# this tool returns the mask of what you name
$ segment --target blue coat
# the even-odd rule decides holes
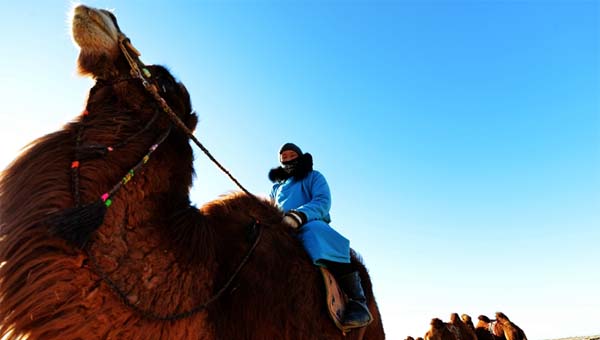
[[[349,241],[328,225],[331,220],[329,213],[331,205],[331,194],[325,177],[319,171],[311,170],[304,179],[298,180],[292,177],[273,185],[270,196],[284,212],[295,210],[305,214],[307,222],[299,228],[298,235],[309,255],[315,264],[319,265],[323,259],[335,262],[349,263]]]
[[[319,172],[313,169],[306,177],[299,181],[292,177],[282,182],[274,183],[271,193],[271,197],[284,212],[295,210],[304,213],[308,221],[321,220],[327,223],[332,222],[329,213],[331,205],[331,196],[328,184],[324,176]]]

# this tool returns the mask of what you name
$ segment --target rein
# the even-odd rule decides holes
[[[85,154],[94,154],[102,156],[124,146],[139,135],[148,130],[158,117],[159,110],[142,129],[118,144],[112,146],[96,145],[81,145],[84,125],[82,121],[76,136],[76,159],[71,164],[71,175],[75,207],[68,209],[61,214],[50,218],[51,231],[67,240],[79,245],[91,261],[94,270],[107,285],[117,294],[124,304],[138,313],[144,318],[165,321],[174,321],[189,317],[205,309],[212,303],[221,297],[229,288],[239,273],[246,264],[261,240],[262,230],[260,222],[256,220],[249,228],[249,234],[254,236],[254,241],[239,264],[222,287],[212,296],[202,303],[186,311],[167,314],[161,314],[148,310],[142,309],[128,299],[127,295],[105,272],[101,270],[97,260],[86,247],[89,235],[101,225],[107,208],[111,206],[112,202],[111,198],[125,185],[129,182],[142,167],[147,164],[152,153],[164,142],[171,132],[172,126],[163,132],[151,146],[141,160],[126,173],[121,180],[108,191],[101,195],[100,199],[92,203],[82,206],[80,200],[79,176],[80,168],[80,162]],[[121,34],[119,40],[119,45],[131,68],[130,72],[133,78],[126,78],[122,77],[112,81],[100,80],[96,84],[101,86],[112,85],[118,82],[139,79],[145,88],[155,99],[177,128],[181,129],[207,156],[214,163],[245,193],[262,203],[258,198],[241,185],[235,177],[215,159],[178,117],[159,94],[156,85],[148,80],[151,76],[150,72],[137,57],[141,54],[131,44],[128,38]],[[84,122],[88,114],[87,108],[83,114]],[[135,58],[130,55],[130,51],[135,54]]]
[[[129,39],[124,35],[120,33],[119,40],[119,44],[120,48],[128,62],[131,68],[130,72],[131,76],[140,80],[145,88],[154,98],[176,126],[184,132],[205,154],[211,161],[235,183],[243,192],[252,197],[257,197],[249,191],[210,153],[194,135],[192,131],[187,127],[168,105],[164,99],[160,96],[159,91],[156,85],[151,83],[147,78],[151,78],[151,74],[139,58],[140,54],[138,50],[133,47]],[[134,53],[135,57],[129,53]]]

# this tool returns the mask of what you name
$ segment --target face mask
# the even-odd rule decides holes
[[[291,174],[295,171],[298,166],[299,161],[298,157],[297,159],[291,160],[286,162],[282,162],[282,167],[286,173]]]

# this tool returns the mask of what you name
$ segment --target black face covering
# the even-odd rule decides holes
[[[288,161],[280,163],[282,164],[282,167],[287,174],[293,174],[293,172],[298,168],[299,160],[299,156],[298,158]]]

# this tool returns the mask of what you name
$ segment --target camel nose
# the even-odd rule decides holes
[[[82,18],[86,18],[90,16],[93,11],[92,10],[90,7],[83,5],[79,5],[73,9],[73,14],[76,19],[77,17]]]
[[[82,14],[86,13],[89,9],[87,6],[83,5],[78,5],[78,6],[74,8],[74,13],[77,14]]]

